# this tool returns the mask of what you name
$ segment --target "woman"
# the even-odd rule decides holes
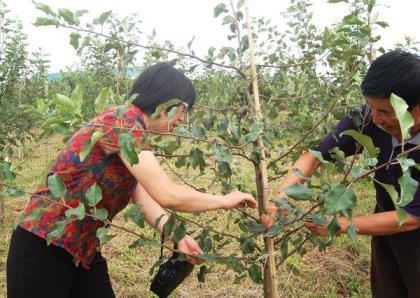
[[[102,192],[102,198],[96,206],[96,210],[105,208],[109,221],[132,200],[142,207],[147,222],[152,225],[165,213],[162,207],[178,211],[191,212],[233,208],[245,205],[255,208],[257,204],[251,195],[236,191],[225,196],[205,194],[182,185],[177,185],[170,180],[151,151],[143,150],[138,155],[139,163],[131,164],[120,154],[119,136],[129,131],[135,136],[136,144],[140,144],[145,130],[157,132],[171,132],[182,120],[195,101],[195,91],[191,81],[180,72],[168,64],[160,63],[147,68],[136,80],[130,95],[137,95],[132,105],[124,108],[116,107],[107,110],[77,131],[58,154],[49,172],[49,176],[58,175],[66,186],[67,192],[60,200],[61,204],[54,204],[44,198],[53,199],[48,187],[40,189],[31,197],[24,213],[24,219],[12,235],[7,264],[8,297],[114,297],[105,260],[98,251],[99,242],[96,236],[97,229],[103,226],[102,222],[91,217],[85,217],[81,220],[74,219],[65,226],[64,233],[56,238],[51,238],[57,227],[57,223],[66,219],[65,212],[69,209],[65,205],[75,208],[82,204],[89,203],[89,196],[85,193],[94,186],[99,186]],[[202,251],[192,237],[187,236],[179,242],[179,249],[190,255],[198,254]],[[167,114],[170,109],[161,112],[157,118],[151,116],[159,105],[175,98],[183,103],[175,107],[175,113],[169,118]],[[94,133],[99,131],[103,133],[84,160],[80,160],[79,154],[90,141]],[[43,207],[42,218],[35,218],[30,214]],[[167,219],[166,215],[156,228],[160,233]],[[44,239],[52,242],[49,247]]]

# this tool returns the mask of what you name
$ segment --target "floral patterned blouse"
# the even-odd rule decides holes
[[[106,110],[76,132],[58,154],[49,170],[49,175],[57,174],[65,184],[68,192],[59,200],[67,205],[74,208],[83,202],[86,191],[95,183],[102,189],[102,199],[95,208],[106,208],[109,221],[130,202],[136,185],[136,180],[123,163],[119,156],[119,133],[130,131],[136,139],[136,145],[140,145],[142,138],[142,131],[146,128],[141,110],[134,106],[120,106]],[[68,251],[74,258],[76,264],[80,263],[87,269],[99,248],[99,241],[96,236],[97,229],[103,226],[103,222],[87,216],[82,220],[75,219],[66,225],[64,235],[51,241],[55,245]],[[50,202],[40,197],[53,198],[47,186],[36,190],[31,197],[25,210],[23,220],[19,226],[45,239],[56,223],[66,219],[65,212],[68,208]],[[98,140],[84,160],[80,159],[79,154],[90,141],[94,132],[99,130],[103,131],[103,136]],[[31,219],[30,215],[32,211],[39,208],[45,208],[40,219]]]

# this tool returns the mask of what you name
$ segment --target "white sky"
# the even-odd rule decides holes
[[[222,0],[74,0],[70,1],[62,0],[44,0],[40,2],[50,5],[53,9],[66,8],[71,10],[86,9],[96,18],[101,12],[112,10],[121,17],[126,16],[132,13],[137,13],[142,23],[141,28],[146,35],[151,33],[153,28],[156,28],[158,40],[170,40],[177,46],[184,46],[195,36],[193,47],[197,55],[205,53],[210,46],[223,46],[226,42],[227,31],[221,27],[221,20],[213,18],[213,8]],[[25,32],[29,35],[29,42],[32,49],[40,48],[49,55],[51,63],[51,71],[57,71],[78,61],[75,51],[69,43],[69,31],[52,27],[34,27],[32,24],[38,16],[44,16],[43,12],[36,10],[31,0],[4,0],[12,14],[23,22]],[[380,19],[386,21],[390,26],[383,31],[381,45],[385,48],[390,48],[397,42],[402,42],[405,36],[409,36],[420,42],[420,0],[377,0],[382,5],[379,9]],[[327,0],[313,0],[314,16],[316,24],[321,28],[335,22],[347,12],[345,4],[326,4]],[[280,12],[284,11],[288,4],[288,0],[250,0],[250,10],[252,16],[265,16],[271,18],[275,24],[280,18]]]

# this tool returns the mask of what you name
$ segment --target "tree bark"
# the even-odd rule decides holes
[[[1,177],[0,178],[0,223],[3,223],[4,220],[5,208],[4,196],[1,194],[3,191],[3,181]]]
[[[266,209],[269,203],[269,192],[267,166],[265,154],[265,148],[261,136],[258,139],[256,144],[260,153],[258,167],[255,167],[256,173],[256,180],[258,195],[259,211],[260,215],[266,213]],[[266,262],[264,268],[264,297],[276,298],[280,296],[277,289],[277,282],[275,262],[274,251],[274,239],[265,236],[264,239],[267,256]],[[249,47],[251,66],[251,70],[253,93],[255,117],[255,122],[263,119],[261,112],[260,106],[258,84],[255,62],[253,38],[252,37],[251,23],[249,13],[249,1],[246,2],[246,16]]]

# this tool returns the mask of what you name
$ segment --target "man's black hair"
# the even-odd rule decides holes
[[[172,99],[178,99],[188,104],[190,110],[196,100],[196,94],[195,89],[191,81],[180,71],[176,69],[171,65],[166,63],[159,63],[146,68],[138,77],[133,84],[130,96],[134,94],[137,95],[133,102],[133,104],[141,109],[144,113],[149,115],[153,114],[159,105]]]
[[[405,100],[410,110],[420,103],[420,57],[410,53],[398,50],[395,50],[382,55],[375,60],[371,65],[361,85],[362,93],[364,96],[375,97],[386,99],[393,93]]]

